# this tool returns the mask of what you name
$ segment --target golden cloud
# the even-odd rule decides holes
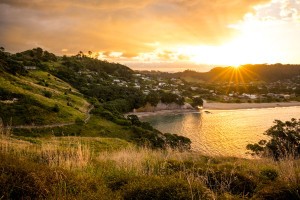
[[[253,6],[271,1],[269,0],[233,0],[229,1],[221,0],[168,0],[164,1],[154,0],[95,0],[89,1],[79,0],[53,1],[39,0],[24,1],[22,0],[2,0],[0,3],[0,45],[11,51],[18,51],[38,46],[54,52],[60,54],[62,49],[68,49],[70,53],[76,53],[80,50],[84,51],[123,52],[123,56],[128,56],[132,57],[142,52],[149,52],[156,49],[158,45],[148,45],[151,44],[157,44],[164,47],[170,47],[175,45],[204,44],[218,44],[227,40],[236,34],[236,30],[230,28],[229,25],[242,20],[244,15],[249,12],[253,12]],[[159,56],[167,59],[174,55],[165,52]]]

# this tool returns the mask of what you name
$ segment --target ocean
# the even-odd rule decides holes
[[[246,145],[250,143],[254,143],[258,142],[262,139],[269,139],[263,133],[274,124],[274,120],[276,119],[284,121],[289,120],[292,118],[300,118],[300,106],[295,107],[286,107],[270,108],[250,109],[228,110],[208,110],[197,112],[174,114],[159,115],[143,117],[141,121],[147,121],[157,129],[164,133],[172,133],[188,137],[192,142],[192,150],[205,155],[216,156],[229,156],[251,158],[251,155],[247,154]]]

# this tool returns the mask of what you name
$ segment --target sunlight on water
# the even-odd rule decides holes
[[[267,139],[267,137],[263,135],[264,131],[271,127],[275,119],[283,120],[284,121],[293,118],[300,118],[300,107],[284,107],[282,108],[248,109],[240,110],[210,110],[211,113],[204,112],[200,113],[171,114],[167,115],[151,116],[145,117],[141,120],[150,122],[154,127],[163,132],[169,132],[189,137],[192,141],[192,149],[208,155],[236,156],[239,157],[251,157],[246,154],[246,144],[258,142],[261,139]]]

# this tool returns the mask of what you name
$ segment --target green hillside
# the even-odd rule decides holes
[[[67,123],[74,122],[76,118],[84,119],[89,106],[89,103],[84,99],[82,94],[81,94],[69,84],[47,72],[39,70],[35,70],[27,72],[26,76],[18,75],[13,75],[6,72],[1,72],[0,81],[0,94],[1,98],[0,105],[0,116],[4,121],[5,125],[11,122],[11,125],[40,125],[60,123]]]
[[[168,146],[174,148],[180,147],[189,150],[191,142],[188,138],[168,133],[165,134],[155,129],[148,123],[142,122],[135,116],[124,117],[124,113],[131,111],[142,106],[146,103],[145,96],[140,89],[134,87],[136,80],[133,75],[133,71],[127,67],[117,63],[111,63],[88,57],[83,54],[67,57],[68,56],[59,57],[40,48],[33,49],[14,54],[0,50],[0,124],[12,129],[14,135],[30,137],[51,136],[63,136],[67,135],[78,136],[106,137],[123,139],[139,145],[146,145],[153,148],[165,148]]]

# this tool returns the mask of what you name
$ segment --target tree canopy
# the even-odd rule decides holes
[[[295,159],[299,159],[300,155],[300,119],[295,119],[293,118],[289,121],[283,122],[279,120],[275,120],[275,125],[268,129],[264,134],[270,137],[270,141],[262,140],[257,143],[247,145],[247,149],[252,151],[255,154],[262,156],[272,156],[276,160],[293,157]]]

